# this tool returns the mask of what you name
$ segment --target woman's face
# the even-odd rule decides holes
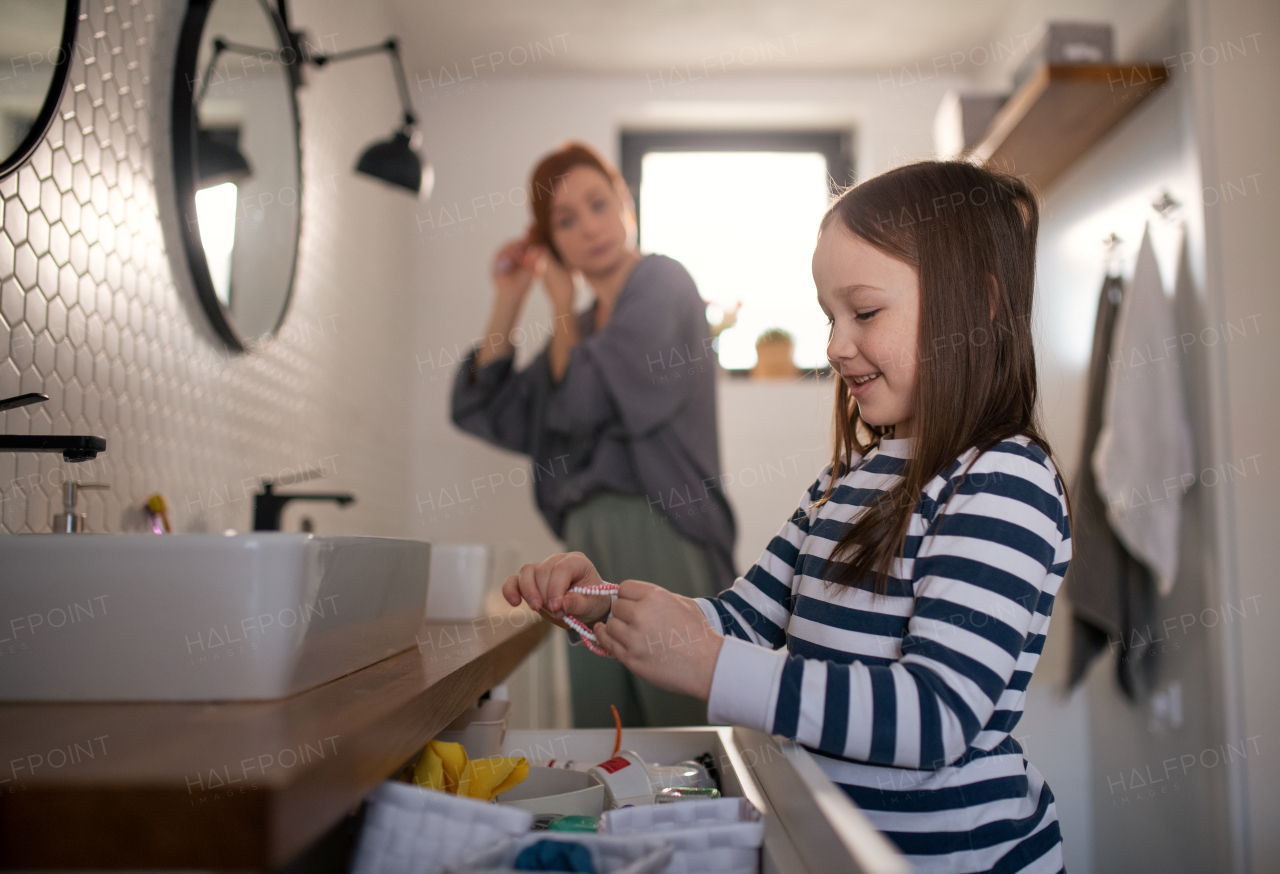
[[[920,284],[915,268],[880,251],[844,227],[836,218],[821,233],[811,262],[820,305],[832,325],[826,354],[856,400],[861,417],[867,424],[882,427],[895,426],[894,437],[913,436],[913,398],[918,369],[918,334],[920,303]]]
[[[550,216],[553,241],[567,267],[581,271],[588,277],[610,272],[629,249],[634,221],[608,177],[593,167],[578,164],[555,183]]]

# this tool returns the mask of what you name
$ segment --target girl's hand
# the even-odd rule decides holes
[[[566,268],[547,249],[541,249],[541,257],[538,267],[539,274],[556,313],[572,312],[575,295],[574,275]]]
[[[492,268],[492,279],[499,298],[510,303],[517,303],[523,300],[531,285],[535,274],[539,252],[538,248],[531,245],[527,233],[525,236],[505,243],[494,256]]]
[[[704,700],[708,699],[717,660],[724,638],[713,630],[699,607],[692,599],[678,595],[651,583],[628,580],[622,582],[608,622],[597,622],[593,629],[600,643],[627,668],[647,681],[667,690]]]
[[[592,563],[581,552],[555,554],[541,563],[524,564],[517,575],[509,576],[502,586],[503,597],[513,606],[519,606],[521,599],[556,624],[568,628],[562,620],[565,615],[575,616],[589,626],[599,621],[609,613],[612,600],[609,595],[585,595],[578,593],[566,594],[567,590],[576,586],[600,585],[603,581]]]

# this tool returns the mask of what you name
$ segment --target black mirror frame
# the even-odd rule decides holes
[[[181,236],[186,259],[198,299],[217,335],[234,352],[248,352],[252,347],[237,329],[232,315],[216,294],[199,232],[195,202],[198,158],[196,147],[198,120],[195,104],[196,90],[199,86],[197,60],[205,23],[215,0],[190,0],[179,34],[173,76],[171,107],[171,143],[173,159],[175,192],[182,221]],[[296,95],[299,79],[295,68],[301,61],[280,15],[263,0],[258,1],[275,32],[278,54],[289,53],[294,56],[285,64],[290,82],[290,109],[295,132],[295,157],[298,170],[298,195],[299,213],[298,232],[295,236],[287,290],[280,314],[269,334],[274,338],[286,318],[292,299],[301,233],[303,181],[301,153],[301,129]]]
[[[67,81],[75,47],[75,40],[80,14],[80,0],[66,0],[64,21],[60,44],[61,56],[55,67],[54,74],[41,109],[26,136],[14,152],[0,163],[0,179],[18,171],[44,139],[53,120],[57,113]]]

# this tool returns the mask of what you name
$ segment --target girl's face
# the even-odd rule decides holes
[[[920,284],[915,268],[884,253],[848,230],[835,218],[821,233],[811,262],[820,305],[832,325],[826,354],[857,402],[860,415],[867,424],[882,427],[894,426],[894,437],[912,437],[914,428],[912,404],[918,369],[918,333],[920,306]]]
[[[614,268],[629,249],[630,230],[634,223],[628,210],[609,179],[601,172],[590,166],[579,165],[570,169],[563,178],[556,180],[550,215],[553,241],[568,268],[581,271],[588,276],[603,274]]]

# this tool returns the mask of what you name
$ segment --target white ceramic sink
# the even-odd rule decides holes
[[[291,695],[359,669],[413,646],[425,609],[431,548],[426,542],[372,537],[331,537],[268,532],[231,535],[20,535],[0,537],[0,700],[202,700],[269,699]]]
[[[455,620],[470,619],[484,615],[486,600],[490,593],[499,588],[508,574],[518,571],[515,554],[511,548],[503,545],[478,543],[450,544],[441,543],[432,545],[430,580],[431,586],[426,606],[426,618],[430,620]]]

